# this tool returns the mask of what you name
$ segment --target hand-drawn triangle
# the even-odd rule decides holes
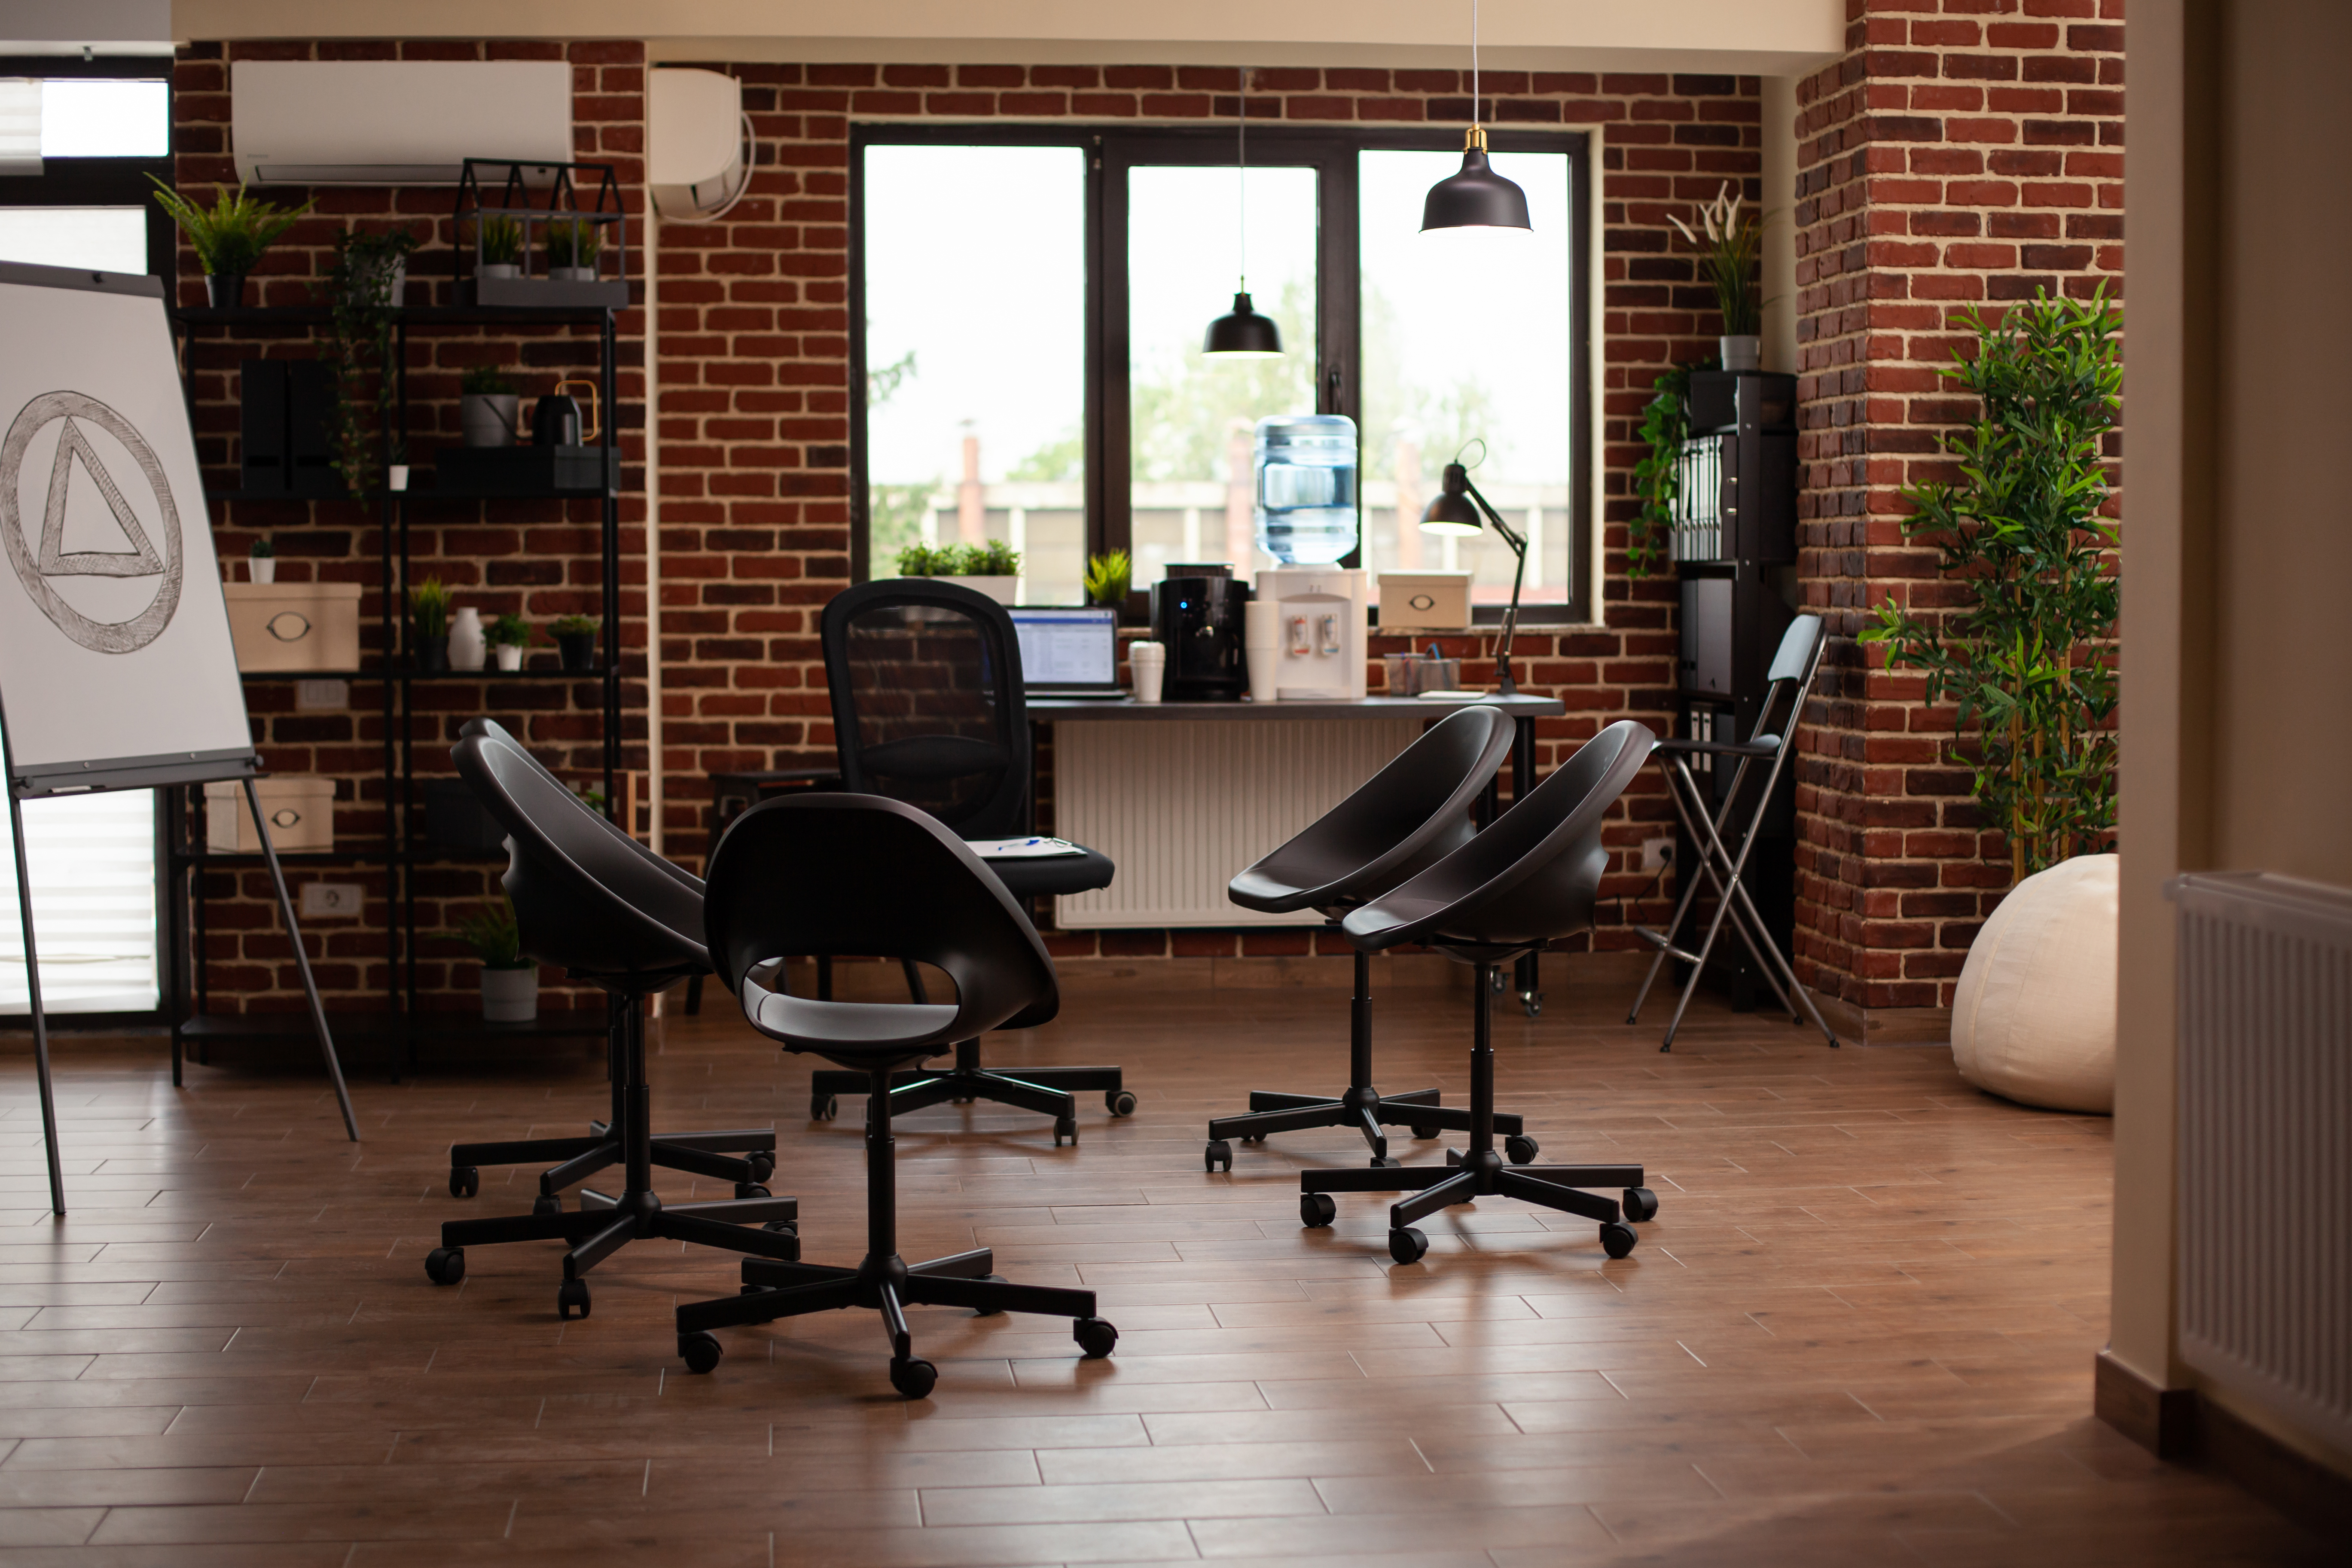
[[[42,576],[85,575],[109,577],[161,576],[166,568],[112,479],[71,417],[64,418],[50,477],[37,566]],[[62,534],[75,458],[97,487],[131,550],[123,552],[61,552]]]

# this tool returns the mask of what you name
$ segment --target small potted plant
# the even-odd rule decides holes
[[[154,199],[188,237],[205,275],[208,302],[216,309],[241,306],[245,280],[263,251],[316,204],[312,201],[289,210],[249,197],[242,185],[233,193],[224,188],[214,205],[206,209],[191,203],[151,174],[148,178],[159,187]]]
[[[1093,605],[1123,610],[1131,586],[1132,573],[1131,559],[1127,551],[1115,550],[1107,554],[1090,556],[1084,574],[1083,586],[1088,603]]]
[[[274,545],[268,537],[263,536],[256,539],[249,548],[248,562],[249,580],[255,584],[273,584],[276,564]]]
[[[481,277],[512,279],[520,275],[524,239],[522,226],[512,217],[490,216],[481,219],[479,258],[479,272]]]
[[[1017,599],[1021,554],[1002,540],[978,544],[958,544],[934,548],[919,544],[905,546],[898,552],[897,563],[901,576],[937,578],[953,582],[990,596],[1001,604],[1013,605]]]
[[[530,627],[520,615],[509,612],[497,616],[486,629],[486,636],[499,670],[512,672],[521,669],[523,657],[531,636]]]
[[[546,241],[550,279],[559,281],[594,281],[598,274],[598,261],[603,247],[603,225],[576,221],[550,223]]]
[[[558,618],[551,624],[551,633],[558,647],[562,668],[568,671],[588,671],[593,668],[599,625],[593,617],[580,615],[567,615]]]
[[[475,366],[465,371],[461,378],[460,425],[463,445],[471,447],[510,447],[517,443],[519,414],[519,392],[514,383],[495,366]]]
[[[1742,202],[1727,182],[1720,186],[1717,196],[1696,210],[1705,239],[1676,217],[1668,219],[1700,257],[1699,271],[1715,291],[1723,325],[1719,347],[1724,370],[1757,370],[1760,364],[1760,315],[1762,300],[1759,274],[1763,216],[1752,209],[1742,212]]]
[[[437,671],[448,669],[448,630],[451,593],[437,576],[428,578],[410,590],[411,619],[415,636],[414,662],[417,669]]]
[[[537,1016],[539,977],[537,962],[521,952],[518,922],[510,902],[502,897],[497,904],[485,905],[461,921],[450,936],[465,943],[481,963],[480,984],[482,1016],[486,1022],[531,1022]]]

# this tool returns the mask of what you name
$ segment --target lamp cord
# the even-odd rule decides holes
[[[1473,0],[1473,124],[1475,129],[1482,122],[1479,86],[1478,44],[1479,40],[1479,10],[1478,0]]]
[[[1246,294],[1246,89],[1248,67],[1237,67],[1239,106],[1237,135],[1238,151],[1237,172],[1237,226],[1239,239],[1239,291]]]

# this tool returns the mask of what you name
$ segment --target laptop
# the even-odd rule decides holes
[[[1009,608],[1018,640],[1024,699],[1055,698],[1119,699],[1129,695],[1118,682],[1117,611],[1112,608],[1045,608],[1021,606]]]

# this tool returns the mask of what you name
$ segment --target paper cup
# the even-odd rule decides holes
[[[1161,700],[1165,672],[1166,650],[1162,645],[1152,641],[1139,641],[1129,646],[1129,658],[1132,672],[1135,698],[1139,702],[1157,703]]]
[[[1251,700],[1255,702],[1272,702],[1277,700],[1277,682],[1280,667],[1280,603],[1271,599],[1257,599],[1245,605],[1244,633],[1244,652]]]

